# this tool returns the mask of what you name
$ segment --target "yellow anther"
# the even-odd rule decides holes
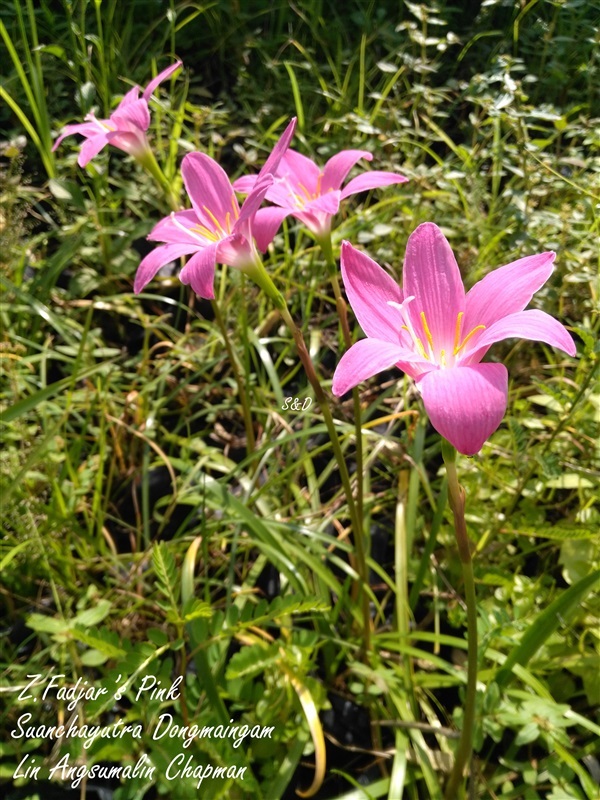
[[[446,358],[445,351],[443,348],[440,352],[440,361],[442,368],[446,368]]]
[[[313,195],[309,192],[303,184],[299,183],[297,185],[299,189],[300,189],[306,200],[310,200],[313,199]]]
[[[306,203],[306,199],[298,194],[296,193],[292,193],[292,197],[293,197],[297,208],[301,209],[305,207]]]
[[[460,334],[463,315],[464,317],[464,312],[459,312],[457,316],[455,331],[454,344],[453,351],[455,355],[458,350],[460,339]]]
[[[484,330],[486,326],[484,325],[479,325],[474,328],[471,331],[465,338],[458,348],[454,349],[454,355],[457,355],[465,346],[469,340],[473,337],[476,332],[480,330]]]
[[[434,348],[432,335],[431,333],[426,320],[425,312],[421,310],[420,315],[424,332],[429,345],[431,349],[432,355]]]
[[[231,233],[231,214],[230,212],[226,212],[225,219],[225,229],[227,233]]]
[[[210,229],[205,226],[200,225],[196,225],[189,229],[190,232],[196,233],[209,240],[209,241],[216,242],[222,238],[219,232]]]
[[[231,203],[233,215],[233,217],[236,221],[239,217],[239,207],[235,196],[232,192],[231,199]]]
[[[215,226],[216,231],[223,232],[221,224],[219,221],[206,205],[202,207],[206,213]]]

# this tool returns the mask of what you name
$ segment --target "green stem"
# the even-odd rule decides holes
[[[349,327],[347,313],[347,305],[341,293],[337,273],[337,264],[333,254],[331,231],[325,236],[318,239],[321,249],[330,268],[330,278],[336,302],[336,306],[340,320],[344,343],[348,350],[352,345],[352,339]],[[363,451],[360,396],[358,388],[354,387],[352,391],[355,429],[355,451],[357,483],[357,494],[356,499],[357,511],[364,523],[363,506],[364,491],[363,480]]]
[[[465,767],[471,760],[474,734],[478,658],[477,605],[470,543],[468,538],[465,517],[465,491],[459,483],[456,466],[456,451],[446,440],[442,440],[442,452],[447,471],[449,504],[453,512],[457,545],[462,568],[467,616],[468,659],[467,666],[467,682],[462,730],[453,768],[445,792],[445,800],[456,800],[463,791],[463,775]]]
[[[353,494],[349,474],[327,397],[318,378],[302,333],[294,321],[288,309],[285,299],[273,283],[259,258],[253,265],[245,271],[263,290],[272,299],[293,337],[298,355],[315,394],[315,398],[319,405],[329,434],[335,459],[337,463],[350,517],[356,556],[356,567],[360,580],[360,592],[363,621],[363,638],[365,654],[370,651],[371,622],[368,592],[368,577],[367,554],[363,532],[362,517],[359,513]]]
[[[141,165],[157,182],[163,191],[169,206],[174,212],[180,208],[177,196],[174,193],[171,183],[167,178],[158,163],[151,149],[148,147],[145,153],[136,159]]]
[[[219,308],[217,301],[213,299],[212,306],[216,321],[222,335],[228,356],[238,388],[238,392],[242,408],[247,444],[246,451],[249,457],[255,450],[255,440],[250,403],[248,397],[247,384],[238,365],[237,357],[231,344],[224,321]]]

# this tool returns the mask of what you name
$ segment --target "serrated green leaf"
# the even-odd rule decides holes
[[[268,645],[264,644],[255,644],[243,648],[240,652],[235,654],[229,662],[226,672],[226,680],[233,680],[239,678],[246,678],[258,675],[263,672],[268,667],[275,664],[281,656],[277,644]]]
[[[514,535],[559,540],[595,539],[598,535],[598,530],[596,526],[585,523],[576,523],[560,522],[551,526],[539,527],[520,527],[517,529],[508,530],[504,529],[502,532],[512,536]]]
[[[125,657],[126,651],[117,645],[114,640],[118,640],[115,634],[110,634],[107,632],[97,632],[91,633],[78,627],[73,627],[72,632],[72,637],[107,656],[106,657],[115,659]]]
[[[183,619],[187,622],[200,618],[208,618],[212,617],[212,610],[209,604],[196,598],[193,598],[183,606]]]
[[[269,609],[268,615],[275,618],[287,615],[318,611],[326,611],[330,610],[330,606],[321,599],[316,597],[300,599],[292,595],[288,595],[284,597],[278,596],[272,602]]]
[[[154,568],[156,573],[159,591],[168,599],[171,609],[178,615],[178,604],[179,586],[177,578],[177,567],[173,556],[168,547],[163,541],[154,546],[152,556]]]

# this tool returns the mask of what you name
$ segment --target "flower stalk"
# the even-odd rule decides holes
[[[369,652],[371,624],[369,601],[367,590],[368,580],[367,554],[363,532],[363,522],[355,501],[348,470],[326,394],[321,385],[313,364],[301,330],[293,320],[283,296],[273,283],[269,275],[261,264],[262,270],[259,275],[257,264],[253,279],[274,303],[293,337],[297,352],[322,413],[329,435],[348,507],[351,523],[356,556],[356,567],[360,580],[359,588],[363,621],[363,637],[364,653]]]
[[[154,178],[164,193],[167,202],[172,211],[178,211],[180,207],[177,195],[174,192],[172,183],[169,181],[158,163],[152,150],[148,149],[136,157],[138,162],[150,176]]]
[[[446,440],[442,438],[442,453],[447,472],[449,505],[453,513],[457,546],[462,569],[467,617],[468,654],[467,659],[467,681],[462,730],[453,768],[445,790],[445,800],[454,800],[461,796],[464,768],[471,762],[474,735],[478,658],[477,605],[470,543],[467,532],[465,517],[465,493],[463,487],[459,484],[456,463],[456,449]]]
[[[347,311],[347,305],[342,295],[337,275],[338,267],[334,257],[330,231],[326,236],[317,239],[330,270],[331,283],[336,303],[336,307],[340,320],[344,343],[347,349],[352,346],[352,339],[349,327]],[[358,390],[355,386],[352,391],[355,429],[355,453],[357,481],[357,490],[356,503],[358,513],[363,520],[363,457],[361,411],[360,399]]]

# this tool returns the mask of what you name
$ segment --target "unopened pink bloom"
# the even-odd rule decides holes
[[[346,242],[342,244],[341,265],[346,292],[357,319],[368,338],[358,341],[345,353],[336,369],[333,380],[333,393],[338,396],[375,374],[395,365],[415,379],[433,427],[464,455],[474,455],[500,424],[507,406],[508,372],[502,363],[480,363],[492,343],[511,337],[539,340],[573,355],[576,351],[573,339],[563,325],[541,310],[525,310],[535,292],[547,281],[553,270],[554,252],[548,252],[519,259],[488,274],[466,294],[454,255],[445,237],[434,223],[423,223],[408,239],[402,288],[376,263]]]
[[[186,155],[182,163],[183,180],[192,205],[191,209],[172,213],[157,224],[148,237],[152,241],[164,242],[140,262],[134,284],[134,292],[139,293],[164,265],[182,256],[191,255],[180,274],[181,282],[190,285],[199,297],[214,299],[214,276],[216,262],[249,271],[260,260],[254,239],[260,244],[265,239],[261,224],[255,220],[256,213],[273,181],[273,175],[292,138],[296,123],[294,118],[287,127],[259,174],[252,190],[240,208],[231,184],[224,170],[209,156],[199,152]]]
[[[150,124],[148,101],[154,90],[176,70],[181,66],[182,62],[178,61],[163,71],[148,84],[141,97],[139,97],[140,87],[135,86],[125,95],[115,110],[107,120],[98,120],[92,112],[85,116],[85,123],[66,125],[53,147],[54,152],[65,137],[74,134],[81,134],[86,138],[81,147],[78,159],[79,166],[85,167],[108,143],[138,159],[143,159],[150,149],[146,134]]]
[[[296,217],[319,239],[329,234],[331,227],[331,219],[338,212],[341,200],[355,193],[389,185],[406,182],[407,178],[398,174],[382,171],[367,172],[354,178],[342,189],[342,184],[350,171],[360,159],[372,160],[372,153],[359,150],[344,150],[332,157],[326,164],[323,170],[312,160],[293,150],[288,150],[281,162],[275,181],[266,194],[266,200],[279,206],[261,209],[258,216],[272,231],[271,240],[283,219],[289,215]],[[235,181],[234,188],[241,193],[250,192],[256,180],[256,176],[245,176]]]

